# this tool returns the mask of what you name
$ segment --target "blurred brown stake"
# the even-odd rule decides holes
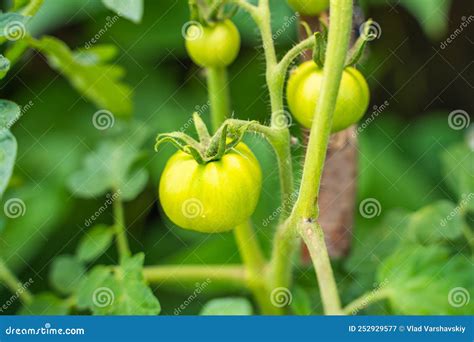
[[[324,230],[326,243],[330,257],[334,259],[341,258],[345,256],[349,253],[351,245],[352,231],[354,220],[354,211],[356,196],[357,158],[357,138],[355,132],[355,125],[346,130],[333,134],[330,139],[321,185],[319,197],[319,222]],[[319,18],[302,16],[299,20],[307,22],[313,31],[319,30]],[[304,263],[310,263],[311,261],[307,250],[303,243],[302,251]],[[309,137],[309,130],[303,129],[304,144],[306,147]],[[300,38],[301,40],[307,37],[306,32],[302,26],[300,26]],[[311,59],[312,55],[311,51],[307,51],[303,56],[303,60],[307,60]]]

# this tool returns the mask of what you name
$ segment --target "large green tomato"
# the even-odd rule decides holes
[[[159,188],[159,196],[163,209],[172,222],[183,228],[208,233],[213,233],[227,231],[232,229],[249,218],[255,210],[260,194],[262,182],[262,176],[260,166],[256,158],[249,148],[243,143],[239,143],[232,151],[224,155],[220,160],[202,164],[197,163],[192,156],[181,151],[177,152],[169,159],[161,177]]]
[[[203,67],[224,67],[229,65],[234,61],[238,54],[240,47],[240,35],[235,25],[229,20],[225,20],[220,22],[215,23],[211,26],[203,26],[197,23],[190,26],[187,30],[185,40],[186,48],[191,59],[197,64]]]
[[[323,75],[323,69],[319,68],[315,62],[311,61],[307,61],[299,66],[290,76],[287,87],[287,99],[290,111],[299,123],[307,128],[311,127],[312,122],[320,92]],[[338,132],[354,124],[360,120],[368,108],[370,95],[368,85],[362,74],[354,68],[349,67],[344,70],[341,81],[333,121],[332,132]]]
[[[289,5],[296,11],[303,15],[315,15],[319,14],[329,8],[329,0],[288,0]]]

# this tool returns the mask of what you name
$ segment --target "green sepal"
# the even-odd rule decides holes
[[[200,9],[198,5],[197,0],[188,0],[188,5],[190,13],[190,18],[193,22],[194,21],[202,22],[202,17],[200,11]]]
[[[373,33],[368,32],[372,22],[372,19],[369,19],[364,25],[366,31],[362,33],[353,46],[350,50],[347,57],[345,67],[353,66],[358,63],[363,54],[368,41],[373,40],[377,36]]]
[[[200,142],[204,144],[205,145],[209,144],[211,137],[207,128],[207,127],[204,122],[200,116],[197,112],[193,112],[193,119],[196,131],[198,135]]]
[[[205,163],[204,158],[202,152],[202,148],[199,142],[194,139],[186,134],[181,132],[174,132],[168,133],[159,134],[156,141],[155,146],[155,151],[157,151],[159,146],[164,143],[169,142],[185,153],[190,154],[198,163],[203,164]]]
[[[327,48],[328,34],[328,28],[324,21],[320,19],[320,31],[314,34],[315,38],[315,45],[313,51],[313,61],[321,68],[323,68],[325,63],[325,57]]]
[[[209,161],[218,160],[222,158],[226,151],[227,139],[227,132],[228,124],[224,123],[217,131],[211,140],[206,151],[206,157],[210,159]]]
[[[164,143],[169,142],[182,151],[190,155],[200,164],[204,164],[221,159],[225,154],[230,152],[243,138],[244,135],[252,124],[259,123],[255,121],[247,121],[243,124],[239,121],[230,119],[225,121],[213,136],[210,137],[206,126],[198,114],[194,112],[193,117],[195,126],[200,140],[199,142],[183,132],[176,132],[159,134],[156,139],[155,150],[157,151],[160,145]]]
[[[313,57],[312,55],[313,60],[318,66],[318,67],[322,69],[324,67],[325,57],[326,44],[324,40],[324,38],[321,32],[317,32],[314,34],[315,42],[315,43],[313,51]]]

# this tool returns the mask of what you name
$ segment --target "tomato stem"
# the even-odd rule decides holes
[[[116,232],[116,242],[118,251],[121,258],[130,256],[131,254],[127,237],[126,230],[124,212],[122,199],[119,195],[118,198],[113,201],[113,205],[114,217]]]
[[[248,271],[249,286],[256,299],[263,314],[278,314],[282,310],[271,304],[271,294],[266,285],[260,281],[261,278],[265,271],[265,260],[257,239],[257,235],[254,231],[250,221],[246,221],[239,225],[234,229],[234,233],[242,260]]]
[[[27,304],[31,303],[33,297],[29,290],[19,281],[13,273],[8,267],[2,258],[0,258],[0,283],[2,282],[9,288],[11,292],[18,295],[23,304]]]
[[[217,131],[220,126],[229,115],[230,109],[229,92],[228,88],[227,71],[225,67],[210,67],[206,69],[207,73],[208,92],[210,101],[211,113],[211,120],[213,132]]]
[[[331,0],[330,5],[331,17],[323,80],[321,88],[321,94],[318,101],[308,144],[299,195],[291,216],[291,223],[296,222],[297,232],[301,235],[309,250],[316,271],[325,312],[329,314],[337,314],[341,313],[340,301],[325,242],[323,232],[317,221],[319,215],[317,203],[323,170],[337,97],[350,39],[352,20],[352,0]],[[295,229],[293,225],[287,229]]]
[[[210,266],[206,265],[167,265],[163,266],[146,266],[144,269],[144,276],[147,282],[163,285],[167,285],[175,287],[175,285],[189,284],[193,285],[197,282],[207,282],[219,284],[238,289],[248,288],[248,273],[244,267],[240,265],[214,265]]]

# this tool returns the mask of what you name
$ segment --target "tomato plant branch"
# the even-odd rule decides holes
[[[234,232],[241,257],[248,273],[248,285],[255,297],[255,298],[258,303],[260,308],[264,314],[278,314],[281,310],[270,302],[271,292],[261,280],[261,276],[265,270],[265,260],[258,243],[256,235],[252,228],[251,222],[248,221],[241,224],[234,229]]]
[[[331,17],[323,80],[321,88],[321,92],[310,133],[299,196],[297,200],[292,214],[297,218],[297,230],[308,247],[316,272],[324,308],[327,314],[340,314],[340,301],[324,238],[324,234],[317,221],[319,213],[316,205],[327,151],[335,107],[350,38],[352,19],[352,0],[331,0],[330,5]]]
[[[223,122],[229,115],[230,107],[229,94],[227,76],[227,71],[225,67],[206,67],[207,74],[208,90],[210,103],[212,128],[215,133]]]
[[[388,288],[371,291],[364,294],[347,305],[343,310],[344,314],[350,315],[355,314],[359,311],[367,307],[375,302],[386,299],[390,292]]]
[[[38,12],[44,1],[45,0],[31,0],[26,7],[22,10],[22,14],[25,16],[32,16]]]
[[[125,220],[124,213],[123,204],[122,200],[120,196],[113,201],[113,208],[115,225],[116,233],[116,239],[117,247],[120,257],[126,257],[132,255],[130,250],[126,232]]]
[[[244,267],[240,265],[215,265],[211,266],[203,265],[168,265],[164,266],[146,266],[144,269],[144,276],[147,282],[158,284],[169,284],[173,285],[185,283],[191,283],[208,281],[217,283],[223,285],[231,286],[239,288],[248,288],[248,273]]]
[[[13,293],[17,294],[20,299],[24,304],[29,304],[32,300],[32,295],[16,277],[11,271],[2,259],[0,257],[0,283],[4,283],[9,290]]]
[[[266,81],[269,92],[271,107],[271,126],[273,130],[270,142],[276,153],[279,172],[281,197],[282,213],[281,221],[289,215],[291,208],[290,196],[293,190],[293,172],[290,147],[290,133],[287,125],[282,123],[282,119],[286,120],[284,109],[283,102],[284,75],[280,75],[280,70],[273,41],[271,25],[271,15],[268,0],[263,0],[259,1],[258,7],[250,4],[244,0],[229,0],[229,2],[237,5],[248,12],[252,17],[260,31],[266,62]]]

